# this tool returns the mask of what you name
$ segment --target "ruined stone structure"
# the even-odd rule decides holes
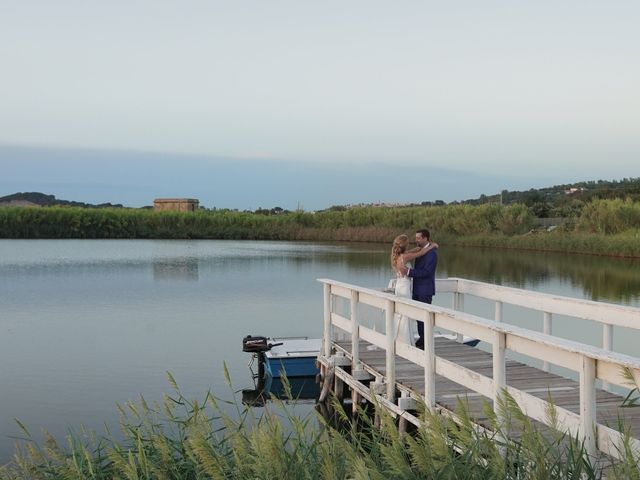
[[[199,200],[195,199],[179,198],[163,198],[159,199],[154,199],[154,210],[159,211],[171,211],[190,212],[194,212],[198,210],[199,206]]]

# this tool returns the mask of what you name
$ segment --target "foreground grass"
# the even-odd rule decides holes
[[[309,415],[303,418],[291,414],[286,405],[276,401],[264,409],[264,414],[256,418],[253,409],[238,407],[234,417],[224,413],[219,399],[209,392],[200,402],[185,398],[169,374],[175,392],[161,403],[150,407],[143,399],[120,408],[123,439],[118,441],[108,433],[103,436],[82,432],[69,436],[64,447],[48,435],[41,447],[32,442],[28,430],[23,427],[26,438],[18,447],[12,463],[0,469],[1,479],[252,479],[496,479],[601,478],[603,468],[609,478],[639,478],[637,453],[625,450],[622,462],[597,465],[587,457],[581,444],[560,431],[543,434],[523,415],[512,398],[506,396],[500,404],[502,424],[488,407],[486,412],[497,434],[482,433],[475,428],[464,405],[460,404],[458,413],[460,424],[437,414],[421,413],[425,426],[411,435],[400,436],[394,419],[383,414],[380,428],[375,428],[368,414],[363,409],[350,419],[336,402],[332,406],[336,414],[330,422],[320,416]],[[515,443],[509,433],[519,431],[520,441]]]

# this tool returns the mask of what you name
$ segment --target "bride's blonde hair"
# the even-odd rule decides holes
[[[407,250],[408,242],[409,244],[408,236],[404,234],[397,236],[394,240],[393,245],[391,251],[390,259],[392,268],[395,269],[396,263],[397,258]]]

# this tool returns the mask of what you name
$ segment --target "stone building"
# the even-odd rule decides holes
[[[190,212],[194,212],[198,210],[199,206],[199,200],[195,199],[179,198],[163,198],[159,199],[154,199],[154,210],[159,211],[171,211]]]

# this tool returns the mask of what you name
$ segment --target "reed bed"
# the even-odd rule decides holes
[[[0,208],[0,238],[194,238],[267,239],[296,239],[307,236],[320,236],[325,240],[335,240],[336,235],[349,238],[354,232],[375,229],[387,235],[392,235],[399,230],[421,228],[428,224],[434,230],[459,235],[500,232],[506,234],[524,233],[532,226],[533,218],[524,205],[507,206],[491,205],[476,206],[460,205],[444,207],[376,208],[372,207],[355,208],[343,211],[307,212],[294,212],[275,215],[269,215],[225,210],[189,212],[159,212],[141,209],[91,209],[60,207],[26,208]],[[350,240],[363,240],[351,236]]]
[[[428,226],[440,244],[451,244],[623,256],[640,258],[640,202],[616,199],[592,201],[584,206],[578,216],[567,218],[562,226],[551,232],[535,230],[535,217],[523,203],[505,206],[495,204],[477,205],[452,205],[437,207],[378,208],[367,207],[311,213],[302,211],[272,215],[225,210],[189,212],[158,212],[142,209],[91,209],[60,207],[42,208],[0,208],[0,238],[71,238],[90,239],[99,238],[120,239],[226,239],[389,242],[400,232],[410,232]]]
[[[586,454],[582,444],[559,430],[543,432],[522,413],[513,399],[506,394],[500,401],[498,417],[488,405],[486,413],[494,432],[480,431],[475,427],[463,401],[459,402],[456,424],[448,417],[422,410],[420,414],[424,426],[410,434],[400,436],[395,420],[382,412],[380,427],[375,427],[369,411],[361,407],[354,416],[348,416],[339,403],[333,400],[330,406],[333,415],[326,417],[314,413],[303,416],[294,415],[287,403],[274,400],[258,415],[254,409],[235,405],[235,414],[226,413],[221,400],[209,391],[200,401],[184,398],[173,377],[168,374],[173,390],[162,403],[149,406],[144,398],[120,407],[122,439],[117,441],[108,431],[103,435],[82,431],[68,436],[64,446],[48,435],[42,446],[33,442],[27,427],[21,426],[26,438],[18,445],[13,461],[0,469],[0,479],[275,479],[571,479],[624,478],[639,478],[638,453],[623,446],[623,461],[616,462],[590,459]],[[515,431],[519,434],[519,441],[512,440]],[[549,417],[553,422],[554,412],[550,408]]]

